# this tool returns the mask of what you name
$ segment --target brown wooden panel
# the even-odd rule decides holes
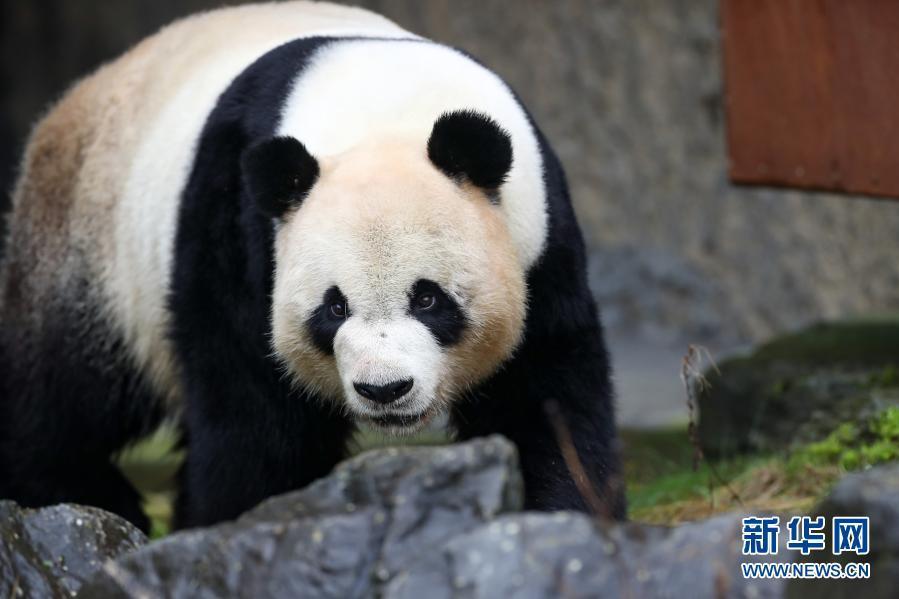
[[[730,175],[734,182],[836,190],[866,194],[899,197],[899,0],[721,0]]]

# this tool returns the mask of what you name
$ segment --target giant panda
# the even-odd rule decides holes
[[[30,507],[65,501],[101,506],[147,528],[138,495],[109,458],[169,417],[181,422],[187,449],[177,505],[177,526],[194,527],[231,519],[271,495],[301,487],[326,473],[345,456],[348,440],[361,422],[400,436],[442,419],[458,440],[499,433],[516,443],[528,509],[587,509],[584,482],[597,489],[612,517],[624,517],[608,360],[597,312],[586,282],[584,248],[560,163],[528,112],[502,79],[463,52],[422,38],[369,11],[322,3],[288,2],[226,8],[186,18],[165,28],[75,85],[36,126],[30,138],[14,193],[0,287],[0,495]],[[587,481],[575,481],[560,449],[559,422],[583,466]]]

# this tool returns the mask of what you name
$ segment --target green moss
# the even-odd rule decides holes
[[[894,460],[899,458],[899,407],[888,407],[862,425],[847,423],[842,424],[822,441],[809,444],[793,452],[788,461],[788,465],[794,472],[809,463],[820,465],[838,465],[845,470],[852,470]]]
[[[631,517],[636,520],[666,523],[703,517],[729,509],[749,510],[754,509],[803,510],[823,497],[844,472],[899,459],[899,407],[889,407],[862,423],[847,422],[840,425],[823,440],[800,446],[788,453],[757,454],[728,459],[704,460],[695,471],[692,466],[693,449],[685,429],[645,433],[632,431],[623,433],[625,444],[625,469]]]
[[[853,423],[843,423],[827,437],[821,441],[809,444],[793,453],[787,464],[794,469],[798,469],[807,463],[819,464],[837,463],[843,454],[855,443],[859,433],[858,427]]]
[[[873,433],[880,439],[894,442],[899,441],[899,408],[895,407],[890,407],[885,410],[877,417],[872,422],[870,426]]]

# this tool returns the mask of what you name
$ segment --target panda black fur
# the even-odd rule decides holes
[[[3,269],[0,394],[0,495],[33,506],[69,500],[104,507],[146,527],[136,493],[109,461],[109,456],[154,428],[166,414],[180,413],[188,447],[177,512],[179,526],[203,525],[231,518],[271,495],[300,487],[327,473],[343,456],[357,417],[381,418],[384,428],[400,430],[414,415],[376,411],[385,389],[413,396],[426,418],[445,410],[459,440],[500,432],[519,447],[528,507],[538,509],[587,509],[562,458],[544,404],[555,399],[593,484],[605,492],[612,516],[623,517],[608,359],[585,273],[585,251],[559,160],[509,89],[462,54],[410,35],[378,16],[354,9],[297,2],[226,9],[183,21],[158,36],[221,36],[223,45],[270,32],[270,39],[248,41],[245,62],[227,65],[236,75],[206,111],[199,101],[174,92],[145,130],[119,132],[83,116],[84,108],[118,99],[113,85],[143,85],[154,71],[140,62],[153,41],[138,46],[124,66],[113,65],[76,87],[34,131],[16,193]],[[285,268],[300,221],[327,214],[340,199],[340,176],[360,155],[368,178],[392,181],[393,168],[422,174],[421,183],[397,184],[397,193],[452,199],[467,214],[483,214],[489,223],[469,222],[491,235],[458,234],[479,251],[505,247],[484,264],[505,287],[488,301],[418,273],[405,284],[386,282],[383,293],[402,285],[402,327],[371,329],[370,338],[421,348],[421,356],[453,354],[442,367],[450,383],[427,369],[407,382],[397,359],[360,382],[339,377],[334,366],[375,360],[341,334],[380,310],[374,295],[354,304],[361,281],[325,284],[327,268],[312,268],[322,287],[301,290],[303,311],[289,312],[299,282],[285,283],[295,268],[311,268],[317,249]],[[444,76],[474,77],[471,94],[439,110],[389,89],[369,89],[375,97],[347,97],[346,120],[320,122],[340,109],[315,105],[319,90],[331,103],[356,75],[356,47],[373,57],[447,61]],[[443,231],[413,234],[426,264],[429,239],[450,239],[461,215],[425,206],[422,218],[449,219]],[[194,102],[203,120],[189,149],[178,143],[179,103]],[[407,218],[390,194],[359,209]],[[410,130],[377,130],[393,101]],[[145,134],[165,140],[172,133],[172,156],[142,139]],[[175,185],[184,179],[172,200],[141,192]],[[375,145],[356,144],[356,130],[372,127]],[[374,226],[388,245],[397,241],[388,221]],[[431,401],[419,389],[430,375],[436,377]],[[116,151],[118,171],[104,154],[91,163],[92,153]],[[97,206],[114,211],[118,220],[97,219]],[[354,210],[334,215],[362,227]],[[460,246],[447,265],[456,266],[469,248]],[[190,92],[211,84],[195,75]],[[309,27],[284,25],[291,19],[308,19]],[[121,185],[121,199],[100,183]],[[358,392],[345,406],[335,396]],[[208,76],[226,83],[227,70]],[[53,135],[70,127],[80,134]],[[412,219],[398,230],[415,230]]]

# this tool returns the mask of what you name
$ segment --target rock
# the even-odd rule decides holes
[[[394,599],[473,597],[525,597],[529,598],[582,597],[769,597],[780,596],[781,581],[744,580],[739,569],[741,516],[733,514],[671,528],[636,524],[599,525],[582,514],[559,513],[554,514],[519,514],[503,516],[492,523],[458,536],[412,565],[388,584],[383,597]]]
[[[772,364],[762,367],[750,361],[737,360],[723,364],[720,373],[708,373],[710,387],[700,396],[699,409],[700,414],[699,435],[703,450],[710,456],[725,456],[743,452],[765,452],[781,450],[823,439],[844,422],[864,423],[887,407],[899,405],[899,388],[877,388],[870,381],[877,371],[857,370],[849,372],[819,368],[810,369],[788,364]]]
[[[182,532],[142,547],[144,535],[118,518],[95,509],[64,505],[35,511],[23,510],[8,502],[0,503],[0,596],[78,597],[380,597],[394,599],[515,596],[536,599],[560,597],[782,597],[837,597],[861,592],[864,597],[891,597],[899,582],[899,463],[846,476],[816,511],[830,519],[835,515],[870,516],[871,554],[851,560],[870,563],[873,578],[863,581],[799,581],[744,579],[739,565],[749,561],[789,563],[801,555],[786,548],[788,516],[782,515],[777,554],[750,558],[742,556],[742,513],[731,513],[673,527],[602,522],[580,513],[521,513],[522,489],[513,446],[498,436],[445,447],[374,450],[342,464],[330,475],[303,490],[270,499],[232,523]],[[826,552],[811,557],[825,561],[844,560]]]
[[[396,573],[451,538],[472,529],[506,511],[520,509],[523,500],[514,447],[499,436],[447,447],[390,449],[369,452],[338,466],[334,473],[303,490],[268,500],[233,523],[172,535],[114,563],[107,564],[91,584],[81,592],[83,597],[124,597],[128,596],[205,597],[237,596],[256,597],[305,596],[346,598],[371,596],[377,586],[389,581]]]
[[[148,540],[138,529],[119,517],[95,508],[66,504],[34,510],[25,509],[10,501],[0,501],[0,597],[13,599],[17,597],[71,597],[80,589],[85,580],[91,577],[106,560],[116,558],[145,544]]]
[[[870,579],[850,580],[792,580],[787,589],[787,597],[805,599],[809,597],[822,598],[839,598],[851,596],[877,598],[895,597],[899,584],[899,464],[893,463],[845,476],[814,512],[825,516],[829,524],[833,516],[869,516],[870,553],[864,557],[851,554],[831,555],[829,551],[820,555],[814,552],[807,561],[830,562],[862,562],[870,564],[871,574]],[[828,530],[828,545],[832,542]]]
[[[882,321],[823,323],[796,333],[778,338],[758,348],[752,355],[729,360],[707,373],[709,385],[699,397],[699,437],[704,451],[713,457],[743,452],[772,451],[823,439],[843,422],[864,422],[887,407],[899,405],[899,323]]]
[[[209,528],[178,533],[105,565],[81,591],[80,597],[368,597],[417,598],[518,596],[532,598],[614,596],[652,597],[665,595],[698,597],[777,596],[783,587],[780,581],[746,581],[740,575],[741,515],[733,514],[672,528],[636,524],[600,523],[581,513],[510,513],[522,507],[521,485],[513,446],[499,436],[445,447],[372,450],[339,466],[334,473],[306,489],[270,499],[236,521]]]

